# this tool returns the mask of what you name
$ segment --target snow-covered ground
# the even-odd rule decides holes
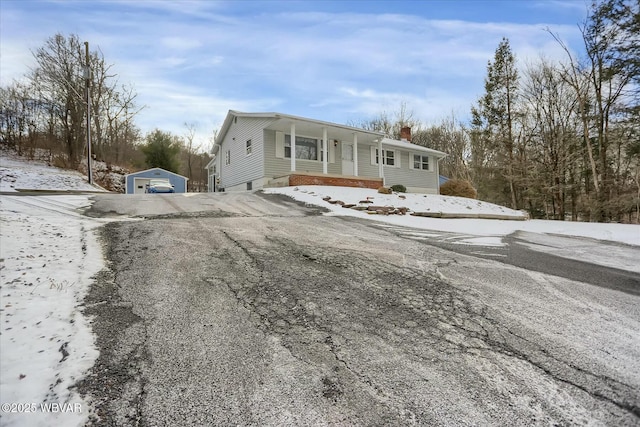
[[[89,322],[81,313],[83,299],[92,281],[91,277],[104,267],[101,249],[95,234],[96,228],[107,222],[82,216],[77,210],[91,203],[87,195],[66,195],[37,196],[0,196],[0,404],[0,426],[83,425],[88,415],[89,403],[84,401],[69,387],[85,374],[98,356]],[[431,195],[407,194],[402,199],[399,194],[383,195],[374,190],[334,187],[308,186],[308,187],[268,189],[267,192],[287,194],[298,200],[332,209],[331,215],[349,215],[387,223],[391,226],[408,226],[423,234],[449,232],[469,235],[459,242],[485,245],[500,244],[501,238],[518,230],[529,233],[527,239],[533,249],[551,251],[565,257],[569,251],[575,257],[637,271],[637,249],[620,247],[613,253],[610,248],[597,252],[598,242],[581,242],[569,248],[560,235],[589,237],[640,246],[640,225],[578,223],[546,221],[516,221],[469,219],[443,219],[395,215],[372,215],[328,203],[323,197],[355,204],[368,198],[376,205],[391,205],[421,212],[478,213],[509,215],[522,215],[506,208],[474,200]],[[7,156],[0,150],[0,191],[13,191],[17,189],[94,190],[81,174],[50,167],[40,162],[29,162]]]
[[[264,192],[285,194],[297,200],[330,209],[332,215],[360,217],[391,224],[427,230],[435,230],[484,237],[479,244],[499,244],[502,237],[520,231],[542,234],[551,234],[584,237],[601,240],[611,241],[640,246],[640,225],[588,223],[544,220],[530,220],[524,221],[485,219],[451,219],[419,217],[408,215],[372,215],[362,211],[344,208],[338,204],[332,204],[322,199],[327,197],[346,203],[367,206],[358,202],[369,199],[372,205],[381,206],[408,207],[408,211],[505,215],[516,217],[525,214],[505,207],[472,199],[438,195],[408,194],[399,193],[389,194],[381,194],[372,189],[323,186],[312,186],[286,187],[266,189]]]
[[[358,217],[380,222],[390,227],[396,226],[415,228],[418,235],[427,238],[442,238],[451,243],[484,246],[501,246],[505,236],[519,231],[518,237],[526,241],[529,248],[567,258],[586,261],[596,264],[640,273],[639,253],[640,239],[640,225],[588,223],[542,220],[510,220],[466,218],[451,219],[422,217],[409,215],[381,215],[345,208],[336,203],[330,203],[325,199],[363,206],[371,205],[380,206],[407,207],[409,212],[440,212],[454,214],[482,214],[506,216],[518,218],[524,213],[490,203],[464,198],[436,195],[408,194],[379,194],[377,190],[369,189],[322,186],[301,186],[266,189],[266,192],[284,194],[303,202],[324,207],[332,211],[327,215],[337,215]],[[442,236],[442,232],[455,234],[454,239],[449,236]],[[569,235],[581,239],[568,239]],[[372,203],[359,203],[366,200]],[[617,243],[633,246],[626,247]]]
[[[2,406],[0,424],[25,426],[46,425],[81,425],[87,417],[88,405],[69,389],[93,364],[98,355],[88,320],[81,314],[82,302],[91,282],[91,277],[103,267],[102,251],[93,232],[102,223],[80,215],[76,210],[89,204],[87,196],[62,196],[20,197],[3,197],[0,201],[1,214],[0,221],[0,271],[1,275],[0,302],[0,317],[2,326],[0,338],[0,394]],[[54,403],[74,412],[47,414],[47,409],[54,410]]]
[[[124,193],[124,177],[129,171],[122,167],[110,165],[100,161],[92,161],[94,185],[88,184],[86,176],[86,164],[79,165],[83,172],[52,167],[44,159],[48,157],[46,152],[36,152],[40,155],[38,160],[31,160],[27,162],[13,151],[4,147],[0,146],[0,192],[13,192],[21,190],[47,190],[104,192],[106,188],[112,191]],[[100,187],[97,183],[101,183],[104,187]]]
[[[70,190],[85,191],[101,191],[101,189],[88,183],[85,176],[76,171],[62,169],[49,166],[44,162],[40,161],[32,161],[26,162],[20,159],[7,157],[4,152],[0,160],[0,192],[13,192],[22,189],[29,190],[33,189],[38,190],[59,190],[66,191]]]
[[[82,315],[82,302],[94,275],[104,266],[101,248],[95,234],[95,229],[106,221],[91,219],[80,214],[79,209],[90,204],[87,195],[52,195],[48,196],[0,196],[0,426],[20,426],[83,425],[88,416],[89,406],[70,387],[87,372],[98,356],[88,319]],[[27,162],[2,156],[0,160],[0,191],[14,191],[18,188],[58,190],[97,190],[87,184],[84,177],[77,173],[50,167],[40,162]]]

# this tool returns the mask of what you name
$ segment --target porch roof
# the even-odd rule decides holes
[[[215,153],[212,158],[205,167],[206,170],[211,169],[214,164],[217,156]]]
[[[353,139],[354,133],[358,138],[358,142],[368,145],[375,145],[381,140],[383,145],[399,148],[407,151],[424,152],[438,158],[446,157],[445,153],[405,141],[401,141],[387,138],[383,132],[372,131],[350,126],[286,114],[274,112],[251,113],[229,110],[213,147],[212,154],[217,154],[220,145],[233,121],[233,117],[270,118],[274,120],[265,129],[286,132],[290,132],[292,123],[296,128],[296,134],[310,136],[321,135],[325,127],[328,132],[328,140],[336,140],[349,141]]]
[[[270,118],[274,120],[266,129],[286,132],[290,131],[292,123],[296,125],[296,133],[303,135],[322,135],[322,129],[327,128],[330,139],[351,140],[356,133],[360,139],[369,141],[385,137],[383,132],[372,131],[350,126],[286,114],[274,112],[250,113],[229,110],[222,127],[216,139],[216,144],[220,144],[228,130],[235,117],[266,118]]]

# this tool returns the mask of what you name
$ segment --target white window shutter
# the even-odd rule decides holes
[[[371,165],[377,165],[376,160],[376,152],[377,148],[374,146],[372,146],[371,149]]]
[[[329,155],[328,159],[329,163],[335,163],[335,156],[336,148],[332,140],[330,140],[327,142],[329,150]]]
[[[401,168],[401,159],[402,153],[399,151],[395,151],[394,157],[396,160],[396,165],[394,165],[398,168]]]
[[[415,169],[414,167],[415,157],[414,159],[415,154],[413,153],[409,153],[409,169]]]
[[[275,134],[275,146],[276,144],[275,154],[277,158],[284,158],[284,133],[282,132],[276,131]]]

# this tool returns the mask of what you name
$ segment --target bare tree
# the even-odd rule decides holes
[[[46,41],[44,45],[33,52],[38,66],[32,71],[29,77],[35,90],[35,96],[50,107],[52,121],[50,130],[54,131],[48,136],[52,139],[60,139],[65,148],[66,155],[71,166],[75,166],[81,157],[86,133],[84,118],[87,112],[87,108],[84,95],[85,88],[84,69],[84,48],[78,37],[74,35],[67,37],[57,34]]]
[[[439,124],[430,126],[424,129],[419,129],[412,134],[412,143],[441,151],[448,154],[445,158],[440,161],[440,173],[445,176],[456,179],[470,180],[470,175],[468,163],[470,155],[470,144],[468,134],[465,128],[456,118],[453,112],[450,116],[442,120]]]
[[[76,35],[65,37],[59,33],[45,41],[43,46],[33,51],[36,65],[27,76],[28,84],[16,83],[2,90],[2,115],[0,126],[4,142],[21,149],[27,140],[32,148],[37,146],[48,148],[52,152],[61,150],[65,154],[63,164],[73,167],[77,166],[86,148],[86,122],[87,108],[85,86],[85,48]],[[108,162],[121,162],[125,151],[130,154],[139,135],[133,119],[139,110],[135,104],[136,95],[130,87],[119,88],[116,75],[111,70],[112,66],[106,63],[101,52],[97,50],[89,53],[92,99],[91,105],[92,121],[92,150],[96,156]]]
[[[531,190],[532,206],[536,200],[542,203],[546,218],[565,219],[568,198],[571,198],[571,212],[574,219],[578,217],[576,209],[578,195],[575,183],[580,172],[579,139],[579,118],[578,109],[579,101],[570,85],[563,78],[556,65],[542,58],[538,63],[528,66],[524,74],[522,89],[522,96],[527,113],[528,131],[531,143],[529,148],[532,165],[527,182],[527,187]]]
[[[192,187],[191,189],[193,192],[193,180],[194,176],[193,171],[194,157],[199,150],[199,146],[194,146],[194,140],[196,132],[196,127],[194,123],[185,123],[184,124],[186,131],[184,138],[184,146],[183,151],[186,162],[187,176],[189,178],[189,182]]]
[[[420,121],[415,116],[414,111],[409,109],[406,102],[402,101],[397,111],[391,113],[383,111],[373,118],[359,121],[354,121],[347,123],[348,125],[374,131],[381,132],[393,139],[400,139],[401,135],[401,129],[404,127],[410,127],[414,133],[420,130],[422,125]]]

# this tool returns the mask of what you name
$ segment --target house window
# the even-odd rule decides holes
[[[246,141],[246,155],[250,155],[252,152],[252,140],[250,139]]]
[[[296,159],[307,160],[318,160],[318,139],[308,138],[309,137],[296,136],[296,154],[295,152]],[[291,135],[287,134],[286,133],[284,143],[284,158],[291,158]]]
[[[397,158],[397,154],[395,150],[388,150],[382,149],[382,156],[383,164],[389,166],[399,166],[396,160]],[[379,163],[379,152],[377,148],[373,150],[373,164],[378,165]]]
[[[383,156],[384,164],[391,166],[395,166],[395,152],[390,150],[383,150]]]
[[[416,169],[429,170],[429,157],[425,155],[421,155],[415,154],[413,156],[413,169]]]
[[[227,150],[225,154],[225,165],[230,165],[231,161],[231,155],[230,150]]]

